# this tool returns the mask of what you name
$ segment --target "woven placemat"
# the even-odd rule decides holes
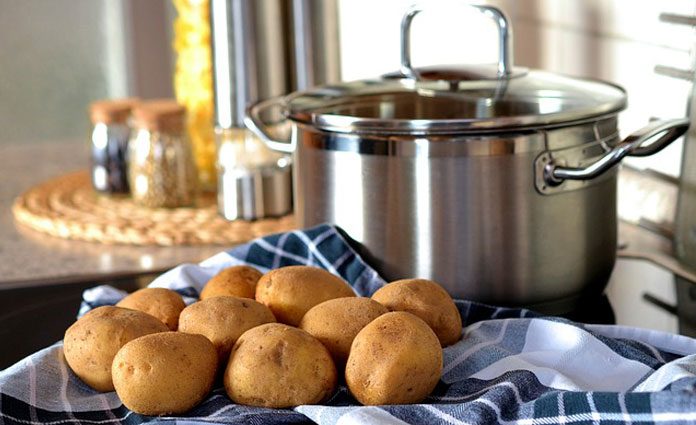
[[[61,238],[91,241],[110,244],[157,245],[169,246],[176,245],[214,244],[227,245],[241,243],[266,234],[286,231],[296,228],[292,216],[254,221],[227,221],[218,215],[214,196],[203,196],[198,199],[196,208],[153,209],[139,206],[126,196],[101,196],[92,189],[88,171],[79,171],[50,180],[30,189],[15,200],[13,210],[16,221],[38,231]]]

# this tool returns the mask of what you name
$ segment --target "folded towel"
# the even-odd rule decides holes
[[[493,307],[463,300],[456,300],[464,324],[462,341],[444,349],[444,368],[440,382],[432,394],[420,404],[364,407],[359,405],[342,384],[326,404],[299,406],[293,409],[270,409],[236,405],[227,398],[223,388],[216,388],[203,403],[182,417],[149,417],[135,414],[123,406],[115,393],[99,393],[86,386],[66,367],[60,342],[34,354],[0,373],[0,424],[23,424],[202,423],[260,424],[283,423],[360,424],[446,423],[459,424],[516,423],[534,425],[588,423],[696,423],[696,339],[650,330],[618,326],[586,325],[555,317],[544,317],[529,310]],[[337,227],[321,226],[311,229],[269,236],[217,255],[197,265],[182,265],[158,277],[150,286],[171,288],[184,296],[187,303],[194,302],[206,281],[224,267],[248,263],[264,272],[282,266],[302,264],[321,267],[347,280],[360,295],[369,296],[386,282],[350,248]],[[97,306],[114,304],[126,294],[106,285],[85,291],[80,315]]]

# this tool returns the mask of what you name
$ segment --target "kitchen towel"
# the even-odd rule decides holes
[[[182,417],[149,417],[135,414],[123,406],[114,392],[98,394],[84,384],[66,367],[60,342],[34,354],[0,373],[0,424],[113,424],[168,423],[191,424],[214,423],[245,424],[304,423],[312,421],[323,424],[489,424],[493,423],[552,424],[696,423],[696,339],[649,330],[616,326],[586,325],[555,317],[545,317],[524,309],[498,308],[464,300],[456,300],[464,325],[461,342],[444,349],[444,369],[440,382],[432,394],[420,404],[364,407],[359,405],[342,384],[326,404],[300,406],[293,409],[267,409],[232,404],[220,386],[200,405]],[[197,265],[181,265],[160,276],[150,286],[171,288],[183,295],[188,303],[194,302],[206,281],[224,267],[247,263],[264,271],[283,266],[301,264],[322,267],[348,281],[359,295],[369,296],[385,282],[350,246],[337,228],[325,225],[310,229],[269,236],[217,255]],[[80,314],[98,306],[114,304],[126,294],[106,285],[85,291]]]

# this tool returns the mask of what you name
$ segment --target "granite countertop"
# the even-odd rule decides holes
[[[0,186],[0,290],[62,283],[97,282],[161,272],[184,262],[198,262],[230,247],[216,246],[143,247],[123,245],[101,245],[96,243],[64,240],[39,233],[15,223],[10,209],[16,197],[34,185],[69,172],[88,168],[88,148],[85,141],[73,141],[24,144],[0,144],[0,169],[2,173],[2,182]]]

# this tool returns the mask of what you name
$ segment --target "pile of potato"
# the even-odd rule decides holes
[[[130,294],[116,305],[96,308],[79,319],[65,332],[64,353],[68,365],[81,380],[98,391],[116,391],[126,407],[140,414],[155,415],[184,413],[201,402],[211,390],[217,377],[221,375],[227,395],[237,404],[282,408],[325,402],[334,392],[340,376],[344,376],[348,389],[359,402],[366,405],[417,403],[429,396],[439,380],[442,369],[442,347],[458,342],[462,329],[461,317],[450,296],[436,282],[420,279],[409,279],[393,282],[378,290],[371,298],[357,297],[347,282],[322,269],[305,266],[288,266],[263,274],[249,266],[235,266],[223,270],[208,282],[201,293],[200,301],[187,307],[177,292],[161,288],[145,288]]]

